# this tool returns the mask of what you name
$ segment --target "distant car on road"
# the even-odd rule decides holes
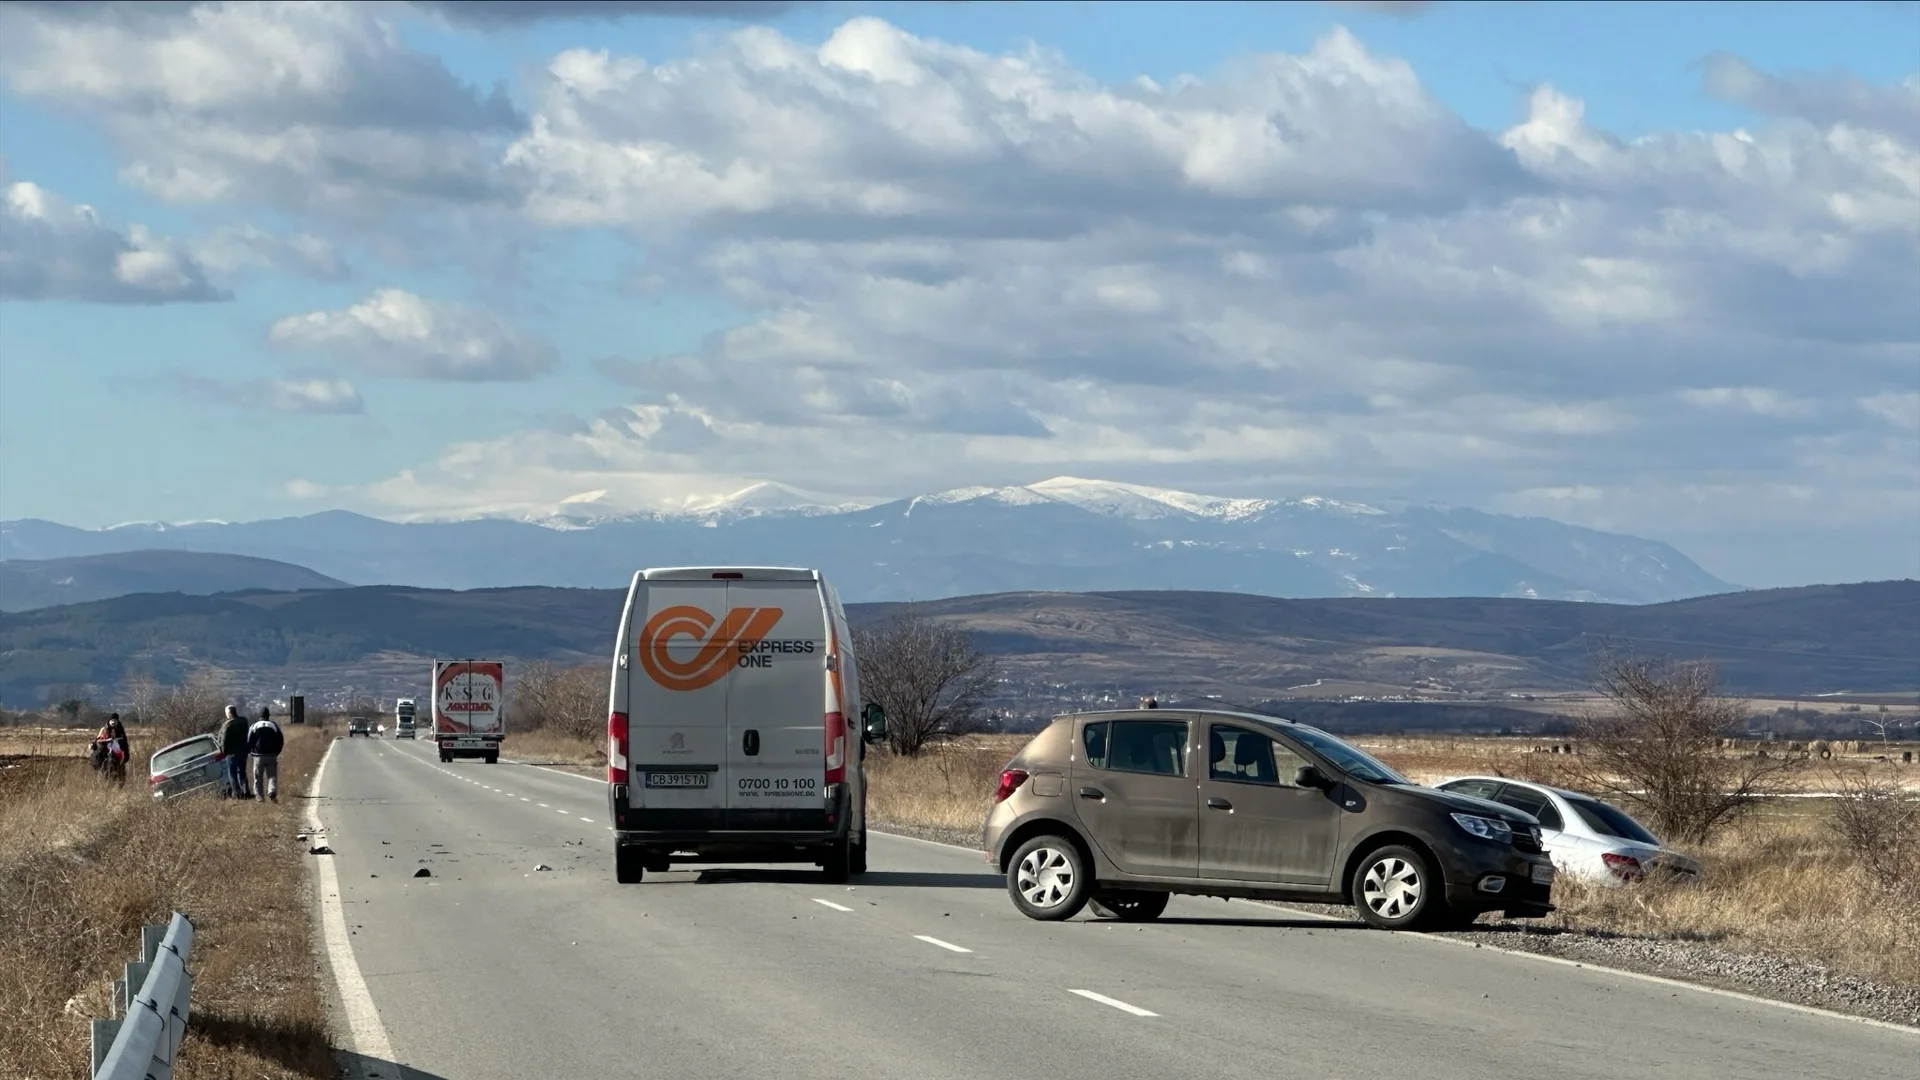
[[[221,751],[218,733],[205,733],[174,742],[157,750],[150,758],[150,786],[155,798],[166,800],[199,791],[222,791],[225,785],[225,756]]]
[[[1435,786],[1440,790],[1493,801],[1533,815],[1541,824],[1542,844],[1560,872],[1595,884],[1618,885],[1662,872],[1693,876],[1702,870],[1698,861],[1661,843],[1652,832],[1625,812],[1592,796],[1563,788],[1499,777],[1471,776],[1448,779]]]
[[[1463,924],[1487,911],[1503,911],[1511,918],[1537,918],[1552,911],[1553,865],[1541,849],[1536,821],[1511,807],[1416,785],[1373,757],[1324,731],[1275,717],[1227,711],[1143,709],[1061,716],[1025,746],[1004,769],[983,831],[988,860],[1004,873],[1015,907],[1034,920],[1066,920],[1091,902],[1097,911],[1131,922],[1158,918],[1172,893],[1354,905],[1365,922],[1384,929],[1434,929]]]
[[[364,717],[355,717],[350,719],[348,734],[349,738],[355,735],[371,737],[372,733],[371,721]]]

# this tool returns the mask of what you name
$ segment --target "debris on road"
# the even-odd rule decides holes
[[[551,871],[552,867],[543,863],[541,864],[537,864],[534,868],[535,872],[547,871]]]
[[[415,871],[413,876],[416,878],[420,878],[431,877],[431,871],[425,867],[421,867]]]
[[[325,844],[309,848],[309,855],[330,855],[334,854],[333,850]]]

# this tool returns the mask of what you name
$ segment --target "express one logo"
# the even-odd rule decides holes
[[[642,627],[637,644],[642,669],[658,684],[673,691],[699,690],[715,683],[736,667],[771,667],[773,653],[813,652],[812,641],[766,641],[766,635],[778,624],[784,609],[744,607],[730,609],[716,624],[711,613],[694,605],[679,605],[661,609]],[[669,652],[676,638],[691,638],[699,646],[690,658],[680,659]]]

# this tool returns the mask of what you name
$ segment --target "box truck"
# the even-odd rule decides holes
[[[416,739],[416,701],[411,698],[400,698],[396,700],[395,713],[395,738],[400,739]]]
[[[497,762],[505,731],[504,663],[500,661],[474,660],[436,660],[433,666],[433,723],[440,759],[445,762],[464,757],[480,757],[490,764]]]
[[[885,717],[876,704],[862,710],[858,667],[843,606],[827,579],[811,568],[650,568],[634,575],[621,619],[610,678],[608,796],[614,834],[615,878],[626,885],[682,862],[814,863],[836,882],[865,871],[867,859],[865,745],[885,736]]]

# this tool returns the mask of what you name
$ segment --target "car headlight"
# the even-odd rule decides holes
[[[1512,829],[1504,820],[1462,813],[1453,813],[1451,816],[1458,826],[1468,833],[1480,838],[1503,843],[1511,843]]]

